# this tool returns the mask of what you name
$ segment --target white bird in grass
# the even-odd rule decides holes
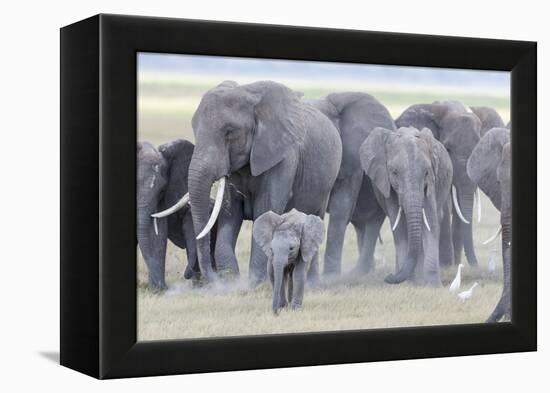
[[[496,249],[493,249],[490,254],[488,264],[488,271],[490,276],[494,275],[496,270]]]
[[[451,292],[454,292],[460,289],[461,283],[461,270],[463,266],[463,264],[459,264],[458,267],[457,273],[449,288],[450,293]]]
[[[476,281],[469,290],[465,291],[462,292],[458,294],[459,299],[462,300],[463,303],[471,297],[473,293],[473,290],[478,284]]]

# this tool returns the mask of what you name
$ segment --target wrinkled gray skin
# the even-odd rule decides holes
[[[199,233],[205,226],[209,217],[208,204],[211,186],[216,179],[227,176],[234,191],[220,223],[219,232],[223,239],[236,238],[243,219],[256,219],[265,212],[270,211],[280,214],[295,208],[307,214],[324,216],[329,196],[340,166],[342,148],[338,132],[330,121],[318,110],[300,101],[295,93],[283,85],[273,82],[265,81],[239,86],[234,82],[226,81],[204,95],[193,117],[192,123],[196,141],[196,145],[189,169],[189,190],[195,231]],[[251,250],[249,273],[251,284],[255,285],[267,278],[267,257],[253,239]],[[201,271],[208,280],[217,279],[211,268],[210,241],[207,236],[198,241],[199,263]],[[238,274],[238,264],[233,250],[229,246],[217,260],[218,266],[227,266]],[[312,280],[318,280],[317,258],[316,254],[309,273]]]
[[[471,153],[479,141],[481,125],[479,118],[473,113],[468,113],[466,109],[460,102],[452,101],[439,103],[413,105],[405,110],[396,121],[396,127],[403,127],[410,126],[419,129],[426,127],[431,130],[435,138],[443,144],[448,152],[453,165],[453,180],[452,184],[456,187],[458,203],[463,215],[470,224],[464,223],[458,216],[451,197],[449,200],[449,206],[445,208],[445,216],[442,225],[440,256],[441,265],[451,265],[453,260],[456,264],[460,263],[463,250],[470,265],[474,267],[478,265],[473,242],[472,227],[474,195],[476,186],[469,177],[466,170],[466,163]],[[450,211],[453,211],[451,223]]]
[[[504,128],[504,123],[501,117],[495,109],[490,107],[480,106],[472,106],[470,108],[475,115],[480,119],[481,123],[480,135],[482,136],[486,134],[485,133],[493,128]]]
[[[469,175],[472,179],[490,199],[495,207],[501,212],[503,268],[503,290],[499,302],[486,322],[496,322],[503,318],[511,320],[511,261],[511,245],[512,237],[511,214],[511,163],[510,140],[510,130],[506,128],[494,128],[484,135],[472,153],[467,165]]]
[[[359,148],[372,130],[377,127],[394,130],[395,126],[392,117],[386,108],[377,100],[369,94],[352,92],[331,94],[322,99],[307,101],[312,105],[316,107],[330,119],[338,130],[342,141],[342,161],[338,177],[332,189],[327,211],[331,214],[327,234],[327,242],[324,261],[324,275],[340,274],[343,245],[346,228],[349,223],[353,224],[358,238],[359,256],[356,272],[370,272],[374,267],[374,251],[379,231],[385,218],[385,214],[376,201],[370,180],[364,173],[360,165]]]
[[[403,127],[396,131],[379,128],[374,129],[360,148],[360,155],[362,168],[372,181],[378,202],[387,215],[393,228],[397,218],[399,206],[402,207],[401,218],[393,233],[396,250],[396,273],[388,275],[384,280],[388,283],[396,284],[411,279],[419,283],[434,286],[441,286],[439,258],[440,225],[443,218],[443,211],[448,202],[453,171],[451,160],[443,145],[434,138],[430,130],[425,128],[420,131],[414,128]],[[429,231],[423,220],[423,208],[431,230]]]
[[[183,209],[167,217],[157,219],[158,235],[155,231],[154,222],[151,214],[161,211],[172,205],[183,195],[187,192],[187,174],[194,147],[191,142],[184,140],[178,140],[159,146],[158,150],[148,142],[141,142],[137,144],[137,238],[140,249],[149,271],[149,288],[156,290],[166,290],[165,275],[165,263],[167,239],[182,249],[186,249],[188,260],[188,264],[184,274],[185,278],[198,278],[199,273],[194,231],[191,214],[188,209]]]
[[[272,306],[273,312],[277,315],[280,309],[285,307],[289,304],[292,309],[302,308],[302,304],[307,271],[324,237],[324,225],[321,219],[315,215],[307,215],[293,208],[291,211],[281,215],[269,211],[263,214],[254,222],[253,237],[268,258],[268,274],[273,287],[273,295]]]

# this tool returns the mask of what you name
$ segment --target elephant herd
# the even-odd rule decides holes
[[[195,142],[176,140],[156,148],[147,142],[137,143],[137,240],[149,272],[149,287],[155,290],[165,290],[165,262],[167,239],[187,252],[188,263],[183,277],[205,284],[240,273],[235,250],[243,219],[254,221],[249,264],[249,280],[252,288],[269,277],[273,287],[273,311],[277,314],[282,307],[301,308],[305,285],[315,285],[320,282],[319,247],[325,238],[324,215],[329,214],[322,274],[328,278],[340,275],[345,231],[350,222],[356,231],[359,251],[355,272],[364,274],[374,270],[374,253],[380,229],[385,219],[389,219],[396,251],[395,272],[384,278],[388,284],[397,284],[409,280],[421,285],[441,286],[440,267],[460,263],[463,252],[470,266],[477,265],[472,233],[475,204],[480,218],[479,187],[501,213],[501,224],[504,282],[502,296],[488,321],[511,317],[510,280],[511,213],[510,154],[510,123],[506,127],[496,111],[488,107],[467,107],[456,101],[438,101],[431,104],[411,105],[395,121],[384,105],[367,93],[333,93],[321,99],[311,100],[279,83],[264,81],[243,85],[227,80],[204,94],[192,120]],[[210,196],[214,183],[219,183],[214,201]]]

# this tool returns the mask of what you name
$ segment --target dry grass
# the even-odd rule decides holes
[[[491,236],[498,225],[499,215],[486,197],[482,196],[483,215],[482,222],[474,225],[474,235],[480,267],[472,270],[465,262],[462,290],[466,289],[476,280],[479,284],[471,300],[463,304],[447,288],[455,273],[456,267],[442,273],[444,287],[438,289],[418,287],[411,284],[393,286],[383,283],[383,277],[394,270],[394,253],[390,229],[386,221],[382,231],[383,245],[378,246],[376,272],[367,276],[350,276],[349,271],[355,266],[357,255],[355,232],[349,227],[346,234],[343,267],[344,274],[338,282],[316,288],[306,288],[303,309],[295,312],[284,311],[276,318],[271,312],[271,288],[267,283],[254,290],[249,290],[247,285],[248,261],[251,237],[251,222],[244,223],[237,245],[237,256],[240,263],[241,278],[232,282],[220,284],[210,288],[193,289],[182,277],[187,262],[185,252],[169,244],[166,274],[170,290],[160,296],[147,289],[147,270],[140,255],[138,259],[138,339],[145,340],[307,332],[430,325],[476,323],[484,322],[498,300],[502,286],[501,264],[493,277],[487,275],[487,262],[492,246],[484,246],[480,243]],[[159,144],[181,137],[193,140],[190,119],[202,93],[216,83],[196,83],[174,89],[165,81],[156,85],[140,84],[139,115],[139,139]],[[421,97],[401,92],[384,91],[373,94],[388,106],[393,115],[397,115],[410,104],[438,99],[459,99],[470,105],[484,103],[497,107],[504,119],[508,120],[508,97],[455,96],[438,92],[424,92]],[[321,96],[328,92],[314,85],[310,90],[301,88],[310,97]],[[320,255],[324,255],[324,243]]]

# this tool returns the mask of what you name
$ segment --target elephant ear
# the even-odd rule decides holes
[[[166,169],[163,173],[167,181],[164,203],[169,207],[176,203],[184,194],[188,192],[188,171],[194,148],[194,144],[184,139],[180,139],[161,145],[158,149],[166,161]]]
[[[271,246],[271,242],[273,237],[273,233],[276,227],[283,222],[283,218],[279,215],[271,211],[268,211],[260,216],[254,221],[253,230],[253,237],[256,242],[262,249],[266,255],[266,256],[271,257],[272,253]]]
[[[502,154],[504,145],[510,142],[510,131],[505,128],[493,128],[486,133],[480,140],[472,152],[467,163],[467,171],[468,175],[491,199],[496,206],[500,207],[500,202],[497,169],[502,159]]]
[[[175,160],[182,159],[189,163],[191,159],[194,149],[194,144],[186,140],[180,139],[173,141],[159,146],[158,151],[163,155],[167,162],[170,167]]]
[[[362,168],[385,198],[389,198],[390,194],[390,188],[389,175],[387,167],[387,161],[385,145],[391,131],[383,128],[378,127],[373,130],[363,143],[360,148],[359,154]]]
[[[502,150],[501,161],[497,169],[497,179],[500,183],[504,179],[510,177],[510,169],[511,171],[510,164],[511,148],[510,141],[504,145]],[[508,174],[503,173],[506,171]]]
[[[324,238],[324,234],[325,230],[323,222],[317,215],[306,215],[302,229],[300,250],[303,261],[311,261],[318,250]]]
[[[303,144],[306,131],[304,120],[304,105],[299,101],[294,92],[281,85],[272,83],[264,89],[264,93],[255,107],[256,127],[251,150],[250,162],[251,174],[257,176],[272,168],[282,160],[294,146]]]

